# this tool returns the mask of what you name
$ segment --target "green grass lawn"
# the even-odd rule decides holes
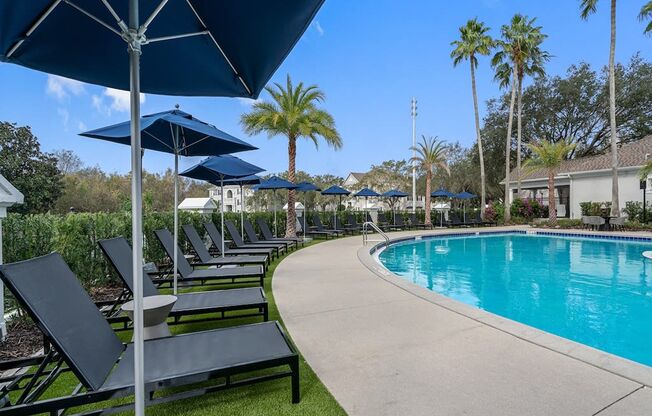
[[[291,404],[290,378],[282,379],[224,391],[165,404],[158,405],[148,408],[147,414],[162,416],[244,415],[346,415],[343,410],[328,391],[302,357],[300,357],[300,375],[301,403]],[[261,318],[246,318],[190,324],[171,325],[171,331],[175,334],[185,333],[255,322],[260,322]],[[269,304],[269,319],[282,321],[272,292],[272,279],[274,271],[283,257],[272,262],[268,270],[264,288]],[[68,394],[78,382],[71,374],[67,374],[47,391],[46,397]],[[131,339],[131,332],[119,332],[121,338],[125,341]],[[192,290],[199,291],[203,288],[199,287]]]

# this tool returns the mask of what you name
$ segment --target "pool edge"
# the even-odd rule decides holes
[[[618,240],[623,239],[648,240],[652,242],[652,238],[647,236],[625,236],[618,234],[583,233],[575,231],[568,233],[543,229],[510,228],[502,230],[478,231],[460,230],[456,232],[435,232],[395,238],[372,246],[361,247],[357,253],[358,260],[369,270],[387,282],[421,299],[538,346],[569,357],[648,387],[652,387],[652,367],[629,360],[559,336],[472,306],[466,304],[409,282],[388,270],[377,261],[374,256],[377,251],[393,243],[433,237],[456,236],[464,235],[517,233],[522,234],[532,231],[543,234],[595,238],[603,239],[609,237]]]

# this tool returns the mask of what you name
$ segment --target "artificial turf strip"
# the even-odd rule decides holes
[[[185,416],[226,415],[316,415],[325,416],[346,414],[300,355],[300,375],[301,403],[291,404],[290,377],[209,394],[202,396],[148,407],[146,413],[159,416]],[[192,332],[261,321],[260,318],[244,318],[221,321],[213,321],[194,324],[182,324],[170,326],[173,334]],[[269,321],[278,320],[282,323],[272,291],[272,279],[276,267],[285,256],[273,261],[268,270],[264,288],[269,304]],[[49,390],[45,396],[52,397],[68,394],[78,382],[71,374],[66,374],[54,385]],[[125,342],[131,338],[131,331],[117,333]],[[192,291],[201,291],[203,287],[195,287]],[[305,247],[315,244],[314,240]],[[83,408],[88,410],[97,406]],[[237,284],[229,287],[239,287]]]

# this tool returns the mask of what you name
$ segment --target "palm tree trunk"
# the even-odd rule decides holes
[[[484,218],[485,214],[486,196],[486,181],[484,161],[483,148],[481,137],[478,103],[475,74],[475,69],[473,63],[473,59],[471,59],[471,72],[472,88],[476,133],[480,165],[481,193],[480,210],[481,208],[481,218]]]
[[[506,142],[506,149],[505,184],[504,219],[504,223],[509,223],[511,219],[510,204],[510,163],[511,149],[512,133],[516,87],[516,66],[513,71],[512,79],[511,94]]]
[[[522,158],[521,156],[522,138],[522,76],[518,76],[517,109],[517,194],[520,198],[521,190],[521,166]]]
[[[432,224],[431,219],[431,192],[432,171],[428,170],[426,177],[426,184],[425,207],[425,224],[430,225]]]
[[[557,224],[556,202],[554,192],[555,192],[554,179],[554,171],[549,169],[548,176],[548,198],[549,218],[549,222],[551,226],[556,226]]]
[[[288,195],[288,207],[287,211],[286,234],[285,233],[286,238],[292,238],[296,237],[296,213],[295,208],[296,194],[296,190],[289,190]],[[295,183],[296,159],[296,137],[288,137],[288,159],[289,163],[288,168],[288,181]]]
[[[616,99],[615,76],[615,58],[616,36],[616,0],[611,0],[611,36],[610,45],[609,68],[609,84],[610,124],[611,145],[612,159],[612,195],[611,216],[619,216],[618,173],[618,149],[617,147],[618,141],[616,119]]]

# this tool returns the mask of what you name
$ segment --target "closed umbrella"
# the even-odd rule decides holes
[[[226,180],[241,178],[256,174],[265,170],[260,168],[234,156],[227,155],[217,156],[208,158],[196,165],[181,173],[180,175],[195,179],[207,181],[214,184],[219,183],[221,189],[220,193],[221,199],[220,205],[221,227],[221,236],[222,234],[221,249],[222,257],[225,257],[224,236],[224,184]]]
[[[363,188],[363,189],[356,193],[354,196],[359,197],[364,197],[365,199],[365,213],[366,217],[370,217],[369,216],[367,208],[367,201],[369,197],[379,197],[380,195],[375,191],[371,189],[367,188]]]
[[[408,194],[399,190],[393,189],[382,194],[382,196],[388,198],[398,200],[398,199],[408,197]],[[393,223],[395,226],[396,224],[396,219],[394,207],[392,205]]]
[[[466,222],[466,200],[471,200],[469,199],[477,198],[477,195],[465,191],[456,195],[455,196],[455,197],[464,201],[463,205],[464,219],[465,224]]]
[[[142,262],[142,180],[140,119],[140,93],[195,96],[227,96],[256,98],[267,82],[309,25],[324,0],[283,0],[222,2],[189,0],[185,1],[106,0],[90,2],[51,0],[8,0],[0,2],[0,60],[81,81],[130,91],[131,115],[132,227],[134,298],[134,379],[136,416],[144,416],[144,368]],[[143,18],[139,15],[142,4]]]
[[[223,181],[225,185],[239,185],[240,189],[241,201],[241,235],[244,235],[244,213],[246,205],[245,202],[245,194],[242,186],[249,185],[255,185],[259,184],[263,179],[256,175],[251,175],[245,177],[237,178]],[[219,185],[217,182],[213,182],[214,185]]]
[[[297,184],[296,191],[300,192],[304,192],[304,204],[303,223],[304,239],[306,236],[306,230],[307,222],[306,224],[307,210],[307,192],[314,191],[321,191],[321,189],[312,183],[305,181]]]
[[[285,189],[289,190],[297,188],[297,185],[291,182],[281,178],[277,176],[273,176],[261,182],[261,183],[255,186],[255,190],[272,190],[274,195],[274,237],[277,237],[277,220],[275,194],[278,189]]]
[[[142,148],[174,154],[174,254],[173,263],[174,277],[173,292],[177,295],[178,235],[178,208],[179,202],[178,161],[179,155],[186,156],[207,156],[225,154],[257,149],[257,148],[224,132],[209,124],[195,118],[191,115],[180,110],[178,109],[144,116],[138,122],[142,137],[141,144]],[[131,138],[131,120],[121,123],[81,133],[82,136],[105,140],[130,146]]]
[[[440,198],[452,198],[456,196],[455,194],[448,191],[443,188],[441,188],[431,193],[431,197]],[[443,227],[443,210],[440,210],[440,227]]]
[[[346,196],[350,195],[350,191],[336,185],[334,185],[321,192],[322,195],[332,195],[339,196],[339,205],[341,205],[342,196]],[[333,228],[337,230],[337,225],[336,216],[338,207],[336,205],[333,215]]]

